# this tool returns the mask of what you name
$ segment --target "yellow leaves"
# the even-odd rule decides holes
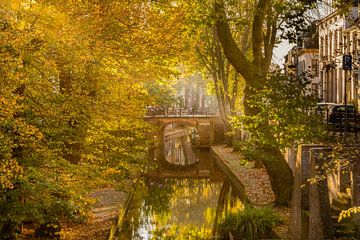
[[[0,133],[0,139],[4,150],[6,147],[8,154],[13,149],[20,147],[26,148],[28,151],[33,152],[40,150],[38,146],[40,141],[43,139],[43,135],[40,130],[36,127],[32,125],[27,123],[25,119],[22,116],[25,110],[25,106],[22,102],[24,98],[13,94],[12,96],[6,98],[5,96],[0,96],[0,125],[2,130]]]
[[[233,206],[232,205],[230,209],[227,209],[232,213],[234,213],[244,210],[245,207],[243,203],[238,199],[236,199],[235,204]]]
[[[8,159],[10,160],[3,160],[0,164],[0,185],[1,189],[12,189],[14,186],[14,180],[18,177],[23,173],[23,168],[19,165],[17,161],[13,159]]]
[[[26,142],[40,140],[43,138],[43,134],[34,126],[28,124],[21,119],[17,118],[14,122],[14,128],[16,132],[19,136],[19,139],[24,145]]]
[[[112,175],[121,173],[122,171],[119,170],[111,167],[109,168],[107,168],[104,172],[105,175]]]
[[[16,100],[15,98],[9,99],[2,96],[0,96],[0,120],[4,121],[5,120],[10,118],[13,116],[16,104]]]
[[[18,9],[23,5],[23,0],[2,0],[4,1],[0,1],[0,7],[4,9],[9,9],[13,11],[17,11],[15,10]]]
[[[2,161],[0,165],[0,188],[12,188],[14,179],[24,173],[28,184],[50,204],[54,196],[80,195],[81,190],[79,182],[88,183],[90,178],[118,179],[130,177],[122,173],[130,169],[135,173],[135,167],[143,163],[138,163],[139,156],[145,152],[146,142],[144,135],[146,127],[141,118],[144,112],[148,94],[142,85],[143,81],[153,81],[160,76],[168,76],[167,64],[172,60],[164,61],[177,55],[172,43],[176,42],[178,23],[168,23],[176,20],[171,14],[167,15],[168,19],[145,3],[137,1],[88,1],[74,0],[44,1],[6,0],[0,2],[0,20],[9,21],[9,28],[0,33],[0,46],[7,46],[0,53],[0,68],[1,72],[0,93],[0,156],[15,160]],[[64,155],[78,154],[82,157],[78,165],[66,165]],[[66,80],[70,84],[64,88],[69,91],[61,91],[60,86]],[[24,86],[24,91],[16,93],[19,86]],[[78,202],[68,202],[77,206]],[[48,194],[57,191],[57,195]]]
[[[340,214],[338,220],[338,222],[342,221],[344,219],[348,218],[352,215],[356,214],[360,214],[360,206],[356,206],[352,207],[346,210],[343,210]]]

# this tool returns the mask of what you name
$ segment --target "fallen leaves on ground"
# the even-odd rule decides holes
[[[68,223],[64,223],[63,229],[61,232],[61,239],[72,240],[80,240],[84,239],[89,240],[102,240],[108,239],[110,229],[114,222],[118,214],[119,210],[123,205],[126,199],[126,193],[120,192],[110,188],[106,189],[101,189],[94,192],[91,196],[96,199],[96,203],[94,205],[92,209],[92,215],[88,221],[88,222],[80,224]]]
[[[246,194],[251,203],[256,206],[263,206],[273,204],[275,200],[275,196],[272,190],[269,177],[264,168],[254,168],[254,162],[249,162],[244,166],[240,164],[242,157],[240,153],[234,152],[232,148],[221,146],[216,146],[212,148],[221,158],[221,159],[229,168],[239,180],[245,187]]]

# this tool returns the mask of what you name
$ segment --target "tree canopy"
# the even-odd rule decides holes
[[[0,239],[14,239],[21,223],[31,223],[40,228],[49,223],[56,223],[63,218],[78,220],[84,219],[89,200],[85,195],[93,188],[110,185],[121,186],[134,174],[144,169],[147,146],[146,133],[150,129],[141,119],[145,112],[145,107],[151,99],[144,84],[176,74],[176,62],[183,57],[183,45],[177,33],[182,31],[182,12],[175,6],[164,8],[159,4],[145,1],[61,1],[5,0],[0,2],[0,142]]]
[[[172,79],[181,74],[188,76],[196,72],[196,77],[183,77],[184,82],[204,87],[203,76],[214,90],[218,101],[219,111],[227,132],[236,129],[250,131],[251,137],[248,145],[260,152],[257,156],[266,167],[279,205],[287,205],[291,198],[293,176],[289,167],[284,160],[283,149],[291,143],[312,139],[317,132],[312,130],[310,123],[317,121],[300,106],[310,106],[314,98],[304,95],[304,82],[278,73],[270,74],[273,51],[280,39],[297,40],[297,33],[308,27],[304,13],[314,7],[315,1],[298,0],[294,1],[272,0],[197,0],[157,1],[80,0],[2,0],[0,4],[0,239],[16,239],[21,227],[30,225],[41,235],[44,228],[53,227],[46,237],[58,238],[61,220],[84,221],[90,201],[87,194],[95,188],[110,186],[124,189],[127,184],[147,167],[146,155],[150,145],[147,135],[154,130],[143,121],[147,106],[161,106],[168,107],[178,100]],[[244,112],[244,117],[234,117],[240,110]],[[346,1],[339,1],[340,6],[346,5]]]

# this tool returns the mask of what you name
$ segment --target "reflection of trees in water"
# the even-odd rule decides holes
[[[157,229],[153,232],[153,237],[150,239],[168,239],[175,240],[192,239],[205,240],[212,239],[211,236],[211,229],[202,227],[198,227],[191,225],[186,225],[178,226],[180,225],[173,225],[164,227]]]
[[[124,228],[119,239],[143,239],[142,236],[148,235],[152,239],[167,239],[163,236],[176,236],[176,238],[167,238],[170,239],[211,239],[211,235],[216,227],[215,223],[220,219],[225,209],[230,209],[230,205],[234,205],[233,194],[229,182],[222,183],[216,181],[223,181],[223,177],[214,181],[214,178],[201,179],[193,178],[159,178],[155,177],[159,172],[154,173],[153,177],[145,178],[144,184],[138,186],[132,204],[131,209],[127,215],[127,223],[124,223]],[[203,160],[205,169],[216,167],[212,161],[208,162],[209,156],[208,152],[200,152],[199,158]]]
[[[157,227],[152,232],[154,239],[162,239],[161,237],[166,235],[167,236],[176,237],[172,239],[183,239],[187,237],[199,239],[210,238],[212,233],[215,238],[218,231],[218,223],[225,214],[244,207],[238,197],[231,187],[231,183],[227,180],[223,183],[221,189],[217,188],[216,195],[218,196],[216,209],[207,208],[206,210],[200,211],[205,219],[206,225],[198,226],[189,224],[181,225],[180,226],[171,222],[171,216],[180,217],[181,213],[176,211],[183,210],[185,209],[175,206],[192,205],[195,209],[204,205],[204,199],[210,198],[214,193],[210,184],[207,184],[208,180],[206,179],[195,180],[183,179],[169,179],[165,180],[156,180],[152,182],[148,193],[146,205],[151,205],[152,214],[156,215],[156,219],[158,223]],[[213,222],[213,228],[209,227]],[[188,218],[193,218],[194,216],[188,216]],[[165,193],[161,192],[165,189]]]
[[[216,203],[211,204],[218,196],[220,189],[219,185],[214,186],[214,183],[210,183],[209,179],[167,179],[173,188],[172,195],[170,199],[171,203],[171,208],[169,212],[159,212],[160,216],[156,216],[156,219],[162,224],[158,224],[152,233],[156,236],[160,237],[165,235],[168,236],[176,236],[178,237],[173,239],[184,239],[179,237],[207,237],[211,235],[211,226],[214,220],[215,210]],[[168,216],[174,216],[173,219],[169,219]]]
[[[243,204],[240,200],[236,193],[235,193],[231,187],[230,181],[226,179],[223,184],[221,188],[218,200],[214,222],[213,231],[213,237],[215,238],[218,232],[219,228],[219,222],[221,219],[223,217],[229,212],[237,210],[240,208],[243,208]]]
[[[145,205],[151,205],[154,213],[160,214],[165,212],[169,210],[173,211],[179,209],[179,210],[184,208],[176,208],[182,205],[192,205],[203,204],[204,200],[212,198],[213,196],[217,194],[219,190],[211,185],[208,179],[156,179],[148,181],[147,188],[148,186],[148,191],[145,197]]]
[[[173,194],[175,182],[170,181],[166,181],[166,179],[145,179],[144,183],[138,185],[128,213],[125,217],[123,224],[123,227],[118,239],[143,239],[138,235],[138,230],[145,226],[146,227],[152,225],[154,220],[154,215],[156,221],[160,224],[166,224],[169,219],[169,214],[171,207],[171,198]]]
[[[144,210],[145,214],[149,214],[151,210],[155,214],[162,214],[166,212],[169,212],[171,207],[171,199],[173,194],[175,190],[174,181],[167,181],[167,179],[147,179],[146,183],[148,190],[148,191],[144,199],[146,208],[145,206]]]
[[[159,235],[171,232],[186,235],[188,230],[194,237],[198,234],[208,235],[211,231],[214,219],[217,199],[220,191],[220,183],[214,183],[207,179],[150,179],[145,181],[145,185],[139,187],[133,202],[133,205],[128,217],[129,224],[127,224],[127,235],[121,235],[126,239],[134,239],[134,233],[139,234],[143,228],[152,234]]]

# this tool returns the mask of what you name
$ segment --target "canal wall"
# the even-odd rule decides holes
[[[324,168],[328,168],[329,161],[332,159],[332,149],[326,146],[320,145],[299,145],[293,171],[294,177],[293,194],[291,208],[291,215],[289,229],[293,237],[298,240],[305,239],[332,239],[335,237],[337,225],[337,216],[342,209],[341,208],[345,209],[351,206],[358,206],[357,195],[360,191],[358,167],[360,163],[359,156],[354,156],[356,159],[352,162],[348,168],[350,172],[342,171],[338,162],[333,166],[331,171],[325,171]],[[346,192],[348,187],[352,187],[350,196]],[[346,201],[351,197],[352,203]]]
[[[315,178],[318,167],[321,163],[320,152],[324,153],[324,147],[317,145],[302,145],[297,152],[297,157],[293,159],[292,167],[294,175],[294,186],[293,199],[291,209],[291,216],[288,208],[284,219],[288,219],[288,225],[292,237],[283,232],[279,234],[294,239],[332,239],[333,235],[333,229],[330,204],[329,192],[337,191],[333,185],[328,186],[328,181],[332,176],[320,180],[315,184],[308,184],[308,179]],[[223,146],[212,146],[211,151],[215,158],[217,163],[224,173],[229,176],[229,180],[245,195],[249,204],[255,206],[272,206],[275,199],[271,189],[270,181],[266,173],[265,169],[254,169],[254,162],[249,162],[245,165],[241,165],[243,158],[240,153],[232,152],[232,148],[227,148]],[[275,209],[278,213],[280,209]]]
[[[255,168],[255,161],[246,161],[240,153],[234,152],[232,148],[225,147],[225,145],[217,145],[210,148],[216,162],[225,174],[229,176],[229,179],[234,186],[233,187],[238,188],[246,198],[249,205],[256,207],[263,207],[268,206],[273,207],[275,200],[275,196],[272,190],[269,178],[264,168]],[[292,239],[288,232],[288,228],[290,209],[285,207],[280,208],[272,208],[276,213],[281,216],[285,223],[278,226],[274,229],[276,235],[283,239]]]
[[[127,196],[126,200],[118,210],[118,213],[115,220],[114,220],[109,233],[108,240],[114,240],[119,239],[118,236],[122,229],[124,220],[129,209],[131,203],[134,197],[134,194],[136,190],[137,186],[139,182],[139,177],[132,185],[130,188],[131,189]]]
[[[225,147],[225,145],[219,145],[211,147],[211,152],[215,159],[218,165],[222,170],[229,178],[229,179],[241,193],[245,195],[249,204],[253,206],[267,206],[273,204],[275,200],[275,196],[271,188],[270,180],[264,168],[255,168],[253,161],[249,162],[245,161],[243,156],[239,152],[234,152],[232,148]]]
[[[250,202],[246,195],[245,187],[243,183],[236,177],[235,173],[231,170],[230,171],[229,165],[225,164],[225,160],[226,161],[221,153],[221,149],[215,146],[210,148],[210,152],[216,163],[221,170],[226,176],[231,184],[233,188],[237,193],[241,200],[244,204],[249,204]]]

